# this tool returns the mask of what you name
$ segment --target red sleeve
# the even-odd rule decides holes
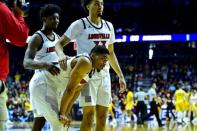
[[[2,19],[1,21],[3,33],[4,38],[8,39],[11,43],[17,46],[25,46],[26,44],[26,40],[28,36],[29,30],[29,29],[25,22],[23,17],[22,16],[18,16],[16,17],[9,9],[5,4],[1,4],[0,9],[0,18]]]

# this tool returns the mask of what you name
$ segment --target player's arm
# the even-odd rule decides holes
[[[69,43],[70,41],[70,39],[66,36],[64,35],[63,34],[57,42],[55,46],[55,48],[56,52],[59,57],[65,56],[64,52],[63,51],[63,47]]]
[[[118,61],[114,51],[114,48],[113,44],[111,44],[108,46],[109,54],[109,62],[113,69],[115,71],[119,78],[120,90],[121,92],[125,91],[126,87],[126,83],[122,72],[118,63]]]
[[[36,61],[34,60],[36,53],[41,47],[43,43],[42,44],[42,39],[38,34],[34,34],[31,39],[28,45],[27,49],[25,53],[23,64],[25,68],[32,69],[45,69],[49,71],[52,75],[56,75],[61,71],[58,68],[51,63],[44,62],[38,61]]]
[[[10,40],[11,43],[17,46],[25,46],[26,44],[26,40],[28,36],[29,30],[29,29],[27,25],[24,20],[24,19],[21,14],[22,11],[17,7],[16,7],[13,9],[14,13],[10,11],[7,7],[3,7],[5,8],[1,8],[0,11],[1,19],[1,24],[3,25],[2,27],[4,31],[4,37]],[[14,14],[15,12],[15,16]]]
[[[60,111],[60,115],[64,116],[68,114],[66,114],[67,109],[73,100],[75,92],[76,92],[81,80],[82,80],[85,75],[87,75],[87,73],[91,71],[92,67],[92,65],[89,59],[85,57],[80,57],[82,58],[79,58],[74,68],[72,69],[70,78],[67,85],[66,90],[64,92],[61,102]]]
[[[61,68],[65,70],[66,70],[67,66],[65,63],[66,63],[67,57],[64,53],[63,51],[63,47],[67,45],[71,40],[77,39],[79,35],[80,35],[83,30],[83,26],[81,21],[77,20],[78,21],[73,22],[68,28],[65,33],[61,36],[60,40],[56,43],[55,49],[57,54],[58,54],[59,58],[59,63]]]
[[[70,41],[70,40],[67,36],[63,35],[62,35],[58,41],[55,46],[55,50],[56,52],[59,57],[59,61],[60,67],[64,70],[66,70],[67,66],[65,63],[66,63],[67,57],[64,53],[63,51],[63,47],[69,43]]]

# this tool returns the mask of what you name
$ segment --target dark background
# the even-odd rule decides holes
[[[197,1],[195,0],[104,0],[104,9],[103,18],[113,23],[115,30],[116,34],[128,34],[132,35],[137,34],[162,34],[185,33],[197,33],[197,25],[196,27],[197,19],[196,13]],[[56,4],[60,6],[62,10],[59,27],[56,32],[61,36],[72,22],[83,17],[87,17],[81,6],[80,0],[70,0],[72,1],[64,0],[30,0],[30,5],[29,16],[25,18],[30,28],[30,35],[41,28],[42,24],[39,18],[39,13],[40,7],[47,3],[51,3]],[[197,53],[196,48],[191,47],[191,42],[161,42],[159,43],[152,43],[155,44],[153,60],[150,62],[158,61],[158,60],[162,63],[174,62],[179,63],[197,63],[197,58],[196,60]],[[133,43],[119,43],[115,44],[115,51],[118,57],[125,56],[131,57],[129,62],[142,63],[147,63],[148,59],[148,53],[149,47],[151,43],[147,42],[143,42],[139,43],[131,42]],[[10,55],[12,63],[15,61],[22,61],[24,56],[25,48],[10,47]],[[75,55],[75,51],[73,49],[73,44],[69,44],[65,49],[66,54],[71,55]],[[122,32],[118,32],[116,31],[122,28]]]
[[[192,33],[197,32],[197,28],[196,23],[197,23],[196,14],[197,0],[104,0],[104,11],[103,18],[113,23],[115,28],[116,29],[123,28],[123,33],[128,34],[128,33],[135,34],[156,34],[179,33]],[[71,1],[65,0],[30,0],[29,2],[31,3],[29,15],[27,18],[27,21],[30,27],[32,33],[36,31],[36,30],[40,28],[41,24],[39,20],[39,10],[42,5],[49,3],[53,3],[59,5],[62,9],[61,19],[60,24],[58,31],[61,35],[67,28],[71,22],[82,17],[85,17],[86,15],[82,8],[79,0],[69,0]]]

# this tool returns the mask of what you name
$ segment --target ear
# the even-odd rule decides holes
[[[46,17],[42,17],[41,19],[43,23],[44,22],[46,21]]]
[[[92,57],[93,62],[94,61],[98,59],[98,56],[94,53],[93,53],[91,59]]]

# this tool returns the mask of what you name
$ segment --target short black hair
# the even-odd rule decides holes
[[[43,17],[47,17],[53,15],[54,13],[58,13],[59,15],[61,12],[61,8],[58,6],[54,4],[45,4],[42,8],[41,6],[40,13],[40,19],[42,20]]]
[[[81,5],[83,9],[84,9],[86,13],[89,13],[88,8],[87,10],[87,5],[93,0],[81,0]]]
[[[96,54],[108,54],[109,56],[109,51],[105,46],[97,45],[99,46],[95,46],[94,49],[93,47],[90,53],[91,54],[95,53]]]

